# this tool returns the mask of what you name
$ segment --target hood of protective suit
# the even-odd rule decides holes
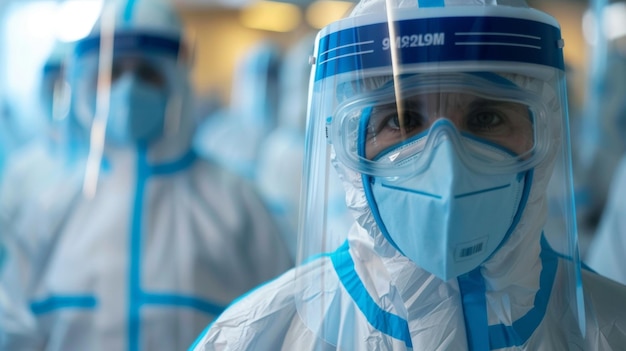
[[[165,116],[161,135],[148,144],[148,160],[153,163],[158,163],[176,160],[189,151],[192,137],[196,127],[196,122],[192,115],[192,96],[189,78],[191,60],[183,35],[182,24],[171,4],[166,1],[136,1],[117,0],[106,3],[90,35],[78,42],[73,56],[68,68],[68,78],[72,91],[71,116],[74,124],[82,126],[75,136],[78,140],[91,139],[92,149],[94,140],[98,140],[101,127],[93,128],[99,123],[106,126],[107,115],[114,95],[105,72],[112,69],[106,66],[119,56],[136,56],[149,61],[163,77],[165,98]],[[104,150],[110,149],[111,143],[104,137]]]
[[[520,219],[511,233],[491,256],[480,265],[482,274],[486,282],[488,294],[511,296],[511,306],[500,306],[495,308],[501,320],[514,321],[529,310],[533,306],[526,301],[539,290],[539,276],[541,269],[528,268],[542,265],[540,260],[542,229],[546,221],[548,209],[547,188],[561,144],[561,131],[559,118],[561,111],[555,93],[551,87],[540,79],[514,74],[500,74],[505,78],[511,81],[520,88],[534,91],[542,95],[548,103],[548,111],[554,115],[550,147],[543,160],[532,169],[531,182],[527,200],[523,206]],[[396,249],[387,239],[380,229],[366,196],[361,173],[351,170],[338,159],[331,145],[331,162],[340,175],[346,191],[346,204],[353,214],[360,229],[352,230],[349,238],[372,242],[374,251],[381,256],[392,271],[414,274],[415,268],[427,275],[431,274],[421,269]],[[406,274],[396,274],[394,283],[399,287],[406,286]],[[391,78],[372,81],[370,89],[383,85]],[[496,297],[491,301],[500,301]]]

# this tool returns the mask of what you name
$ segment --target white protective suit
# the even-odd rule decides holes
[[[624,221],[624,214],[626,210],[626,172],[626,158],[623,158],[614,176],[611,187],[612,191],[609,195],[608,201],[597,230],[589,248],[585,261],[593,270],[622,284],[626,284],[626,269],[624,257],[626,250],[626,221]]]
[[[108,3],[91,35],[77,43],[68,71],[72,95],[71,119],[73,153],[67,155],[68,169],[63,178],[40,193],[35,204],[17,223],[3,217],[2,230],[19,249],[10,251],[0,278],[0,298],[8,297],[11,301],[0,304],[1,316],[22,316],[19,321],[0,318],[0,350],[28,350],[68,351],[77,350],[183,350],[236,297],[293,266],[293,260],[279,235],[278,228],[251,185],[223,169],[196,156],[190,146],[195,125],[190,114],[191,96],[180,23],[169,2],[149,0],[145,1],[116,1]],[[134,108],[136,100],[150,96],[146,84],[167,92],[167,110],[161,114],[165,127],[152,136],[135,140],[153,116],[134,124],[133,116],[125,112]],[[134,92],[124,105],[113,105],[120,100],[119,87]],[[157,83],[151,85],[144,82],[149,77]],[[150,100],[154,106],[165,101]],[[111,77],[111,84],[101,84]]]
[[[232,350],[620,350],[626,342],[626,288],[585,270],[581,273],[577,254],[570,174],[562,177],[564,232],[542,234],[547,214],[547,187],[555,162],[569,162],[569,146],[564,85],[556,83],[563,77],[562,42],[556,21],[543,13],[527,8],[523,1],[506,1],[506,6],[480,2],[449,1],[362,0],[349,18],[330,25],[318,35],[308,126],[308,161],[305,168],[306,208],[300,249],[306,262],[243,298],[223,313],[191,347],[195,351]],[[465,108],[463,100],[483,83],[492,87],[477,94],[468,111],[481,110],[493,95],[497,105],[517,96],[515,105],[527,127],[535,130],[521,151],[510,149],[506,156],[500,155],[496,144],[483,142],[461,123],[451,128],[455,108]],[[392,185],[414,187],[413,178],[437,190],[438,181],[449,179],[451,170],[444,168],[446,157],[455,160],[453,174],[464,167],[477,167],[485,179],[513,172],[509,185],[451,196],[449,205],[467,212],[444,212],[452,217],[437,221],[422,215],[421,223],[409,221],[424,212],[440,216],[437,193],[418,191],[386,202],[385,193],[391,198]],[[436,106],[441,116],[426,131],[370,157],[370,146],[390,138],[387,131],[402,123],[398,112],[381,125],[370,125],[398,99],[408,111],[401,117],[413,119],[415,111],[429,110],[411,99],[449,98],[454,93],[464,98]],[[346,202],[357,220],[343,245],[331,249],[332,231],[324,225],[327,213],[319,209],[329,163],[341,173],[346,191]],[[475,226],[487,235],[455,252],[445,245],[424,251],[420,246],[403,245],[403,238],[417,236],[440,240],[439,235],[470,234]],[[441,253],[462,270],[447,280],[447,265],[441,271],[416,264],[417,260],[436,264]],[[497,197],[501,201],[489,204],[485,198],[514,186],[523,181],[522,195]],[[482,178],[457,179],[451,186],[473,188]],[[520,203],[510,218],[501,218],[502,209],[514,200]],[[503,115],[488,109],[498,122],[508,125],[511,114]],[[504,238],[497,238],[491,230],[506,221]],[[422,207],[410,208],[416,198],[436,199]],[[320,247],[331,253],[309,258],[306,254],[318,252]],[[402,138],[419,123],[405,125]],[[461,205],[462,198],[478,199]],[[446,231],[461,222],[455,233]],[[390,218],[389,204],[397,214]],[[413,226],[401,227],[403,219]],[[394,232],[392,224],[404,229]],[[433,231],[442,224],[441,234]],[[476,171],[463,170],[462,176]],[[519,138],[516,133],[504,139]],[[529,101],[525,110],[520,102]]]
[[[66,117],[69,104],[63,78],[64,67],[72,47],[71,43],[57,42],[53,47],[51,52],[42,69],[38,100],[41,112],[40,117],[43,121],[44,131],[10,155],[2,182],[0,182],[0,213],[14,222],[21,216],[28,211],[32,201],[44,190],[51,186],[67,170],[62,158],[64,151],[62,147],[67,140],[62,127],[62,120]]]

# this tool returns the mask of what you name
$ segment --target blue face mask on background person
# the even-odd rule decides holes
[[[471,271],[486,260],[499,246],[516,225],[516,215],[525,205],[524,191],[527,180],[524,173],[487,175],[472,171],[459,157],[453,139],[460,137],[442,129],[449,121],[440,119],[432,127],[430,134],[422,138],[437,138],[445,134],[431,152],[428,169],[414,176],[389,178],[377,177],[371,181],[372,209],[381,222],[381,230],[400,251],[419,266],[445,281]],[[474,144],[472,149],[492,158],[497,157],[505,159],[512,154],[500,147],[471,138],[467,142]],[[398,151],[402,146],[398,146],[385,152],[381,157]]]
[[[131,75],[126,75],[117,79],[111,87],[109,118],[107,122],[106,133],[107,138],[114,143],[122,144],[132,142],[150,142],[161,136],[163,132],[167,99],[167,95],[164,90],[153,85],[145,83]]]

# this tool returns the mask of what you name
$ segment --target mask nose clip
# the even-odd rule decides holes
[[[430,126],[428,135],[429,137],[436,136],[443,133],[450,135],[455,135],[460,137],[460,133],[459,131],[452,121],[445,117],[441,116]]]
[[[459,147],[461,142],[461,134],[453,122],[448,119],[444,117],[439,117],[430,127],[428,133],[426,137],[426,143],[425,148],[431,150],[435,148],[444,141],[448,141],[457,147]]]

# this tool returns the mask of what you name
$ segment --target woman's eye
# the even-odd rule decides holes
[[[483,113],[478,113],[469,118],[467,123],[470,130],[477,131],[489,131],[503,123],[503,118],[498,114],[494,112],[481,112]]]
[[[401,118],[397,112],[389,116],[387,120],[387,126],[393,129],[399,130],[403,130],[405,133],[409,133],[423,126],[423,118],[420,114],[413,111],[404,111]]]

